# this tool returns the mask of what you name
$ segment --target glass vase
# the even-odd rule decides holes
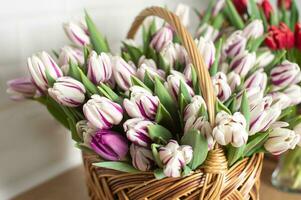
[[[281,156],[277,167],[274,171],[272,175],[272,183],[273,185],[281,190],[289,192],[296,192],[301,193],[301,149],[300,147],[296,147],[295,149],[290,151],[286,153]]]

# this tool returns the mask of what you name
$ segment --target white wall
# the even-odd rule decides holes
[[[45,109],[33,102],[16,103],[10,101],[5,93],[7,80],[24,74],[26,69],[26,58],[35,52],[43,50],[50,51],[53,49],[57,49],[68,42],[61,28],[61,22],[69,20],[73,18],[78,18],[83,15],[83,8],[87,9],[102,31],[113,45],[114,49],[117,49],[119,42],[125,35],[134,17],[141,9],[151,5],[168,5],[173,9],[180,0],[84,0],[28,0],[24,1],[16,0],[0,0],[0,77],[0,113],[0,125],[1,129],[0,150],[0,200],[8,199],[17,194],[81,162],[79,151],[75,149],[68,133],[51,118],[47,113]],[[199,8],[201,4],[207,4],[202,0],[183,0],[181,1]]]

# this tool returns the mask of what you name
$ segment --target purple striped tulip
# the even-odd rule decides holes
[[[208,69],[211,67],[215,60],[215,54],[216,50],[213,42],[211,41],[206,41],[205,38],[201,37],[200,36],[199,40],[195,40],[198,49],[203,58],[206,65]]]
[[[245,51],[241,53],[234,57],[230,64],[230,68],[237,73],[242,77],[246,76],[249,71],[255,64],[256,60],[256,56],[255,52],[250,53],[247,51]]]
[[[190,11],[190,7],[188,5],[180,3],[179,5],[178,3],[177,9],[176,7],[175,13],[179,18],[184,26],[187,27],[189,25],[190,21],[190,16],[189,18]]]
[[[242,35],[246,38],[248,39],[253,38],[255,39],[263,35],[264,31],[264,29],[263,22],[261,20],[255,19],[257,20],[250,21],[252,22],[248,24],[243,30]]]
[[[174,43],[170,43],[166,45],[160,52],[161,57],[164,59],[164,63],[167,65],[169,65],[172,70],[175,64],[178,59],[178,49],[177,51],[176,47]]]
[[[267,66],[274,60],[275,56],[269,49],[265,48],[263,53],[262,53],[258,56],[257,57],[256,62],[255,66],[256,65],[261,68],[263,68]]]
[[[140,66],[144,64],[150,68],[154,69],[158,69],[157,68],[156,62],[152,59],[148,59],[144,56],[141,56],[139,59],[138,66]]]
[[[83,111],[86,118],[91,124],[100,129],[108,129],[112,127],[114,125],[118,125],[121,121],[123,117],[123,111],[122,107],[118,104],[104,97],[98,96],[100,95],[94,94],[96,95],[92,95],[90,100],[83,106]]]
[[[132,163],[135,168],[141,171],[148,171],[152,169],[155,164],[154,158],[151,150],[147,148],[143,147],[133,144],[131,144],[130,148],[130,152],[132,160]]]
[[[191,100],[191,103],[186,106],[184,110],[184,121],[187,121],[190,117],[194,116],[192,117],[198,117],[199,112],[201,107],[204,106],[202,107],[206,108],[206,104],[202,96],[198,95],[194,96]]]
[[[267,74],[261,69],[255,72],[246,80],[244,84],[246,88],[255,87],[260,87],[263,92],[266,88],[267,84]]]
[[[123,124],[124,130],[126,133],[128,140],[129,140],[135,144],[141,146],[145,147],[149,147],[152,142],[151,138],[149,136],[148,130],[148,126],[152,125],[155,123],[141,118],[133,118],[128,120]]]
[[[290,106],[291,106],[291,100],[288,95],[287,95],[282,92],[276,91],[278,92],[273,92],[268,94],[267,96],[273,97],[272,98],[274,103],[275,102],[282,110]]]
[[[105,53],[101,53],[99,56],[94,50],[90,55],[88,60],[87,69],[87,75],[90,80],[95,84],[97,85],[101,83],[104,83],[109,81],[112,75],[112,65],[110,57]]]
[[[207,140],[208,144],[208,148],[209,150],[213,149],[214,145],[214,140],[212,136],[212,128],[208,120],[204,119],[206,118],[202,116],[200,117],[190,116],[185,123],[184,129],[184,133],[186,133],[190,130],[192,129],[199,130],[201,134],[203,134]]]
[[[202,36],[206,41],[215,41],[219,34],[219,31],[209,24],[208,23],[204,23],[203,25],[198,28],[196,36],[198,37]]]
[[[245,91],[246,91],[246,95],[248,99],[250,107],[255,106],[259,101],[263,99],[264,94],[260,87],[258,86],[256,87],[246,88]],[[237,96],[236,110],[238,110],[240,108],[243,94],[243,91],[241,91]]]
[[[170,94],[177,102],[180,89],[180,84],[182,80],[182,83],[187,90],[191,97],[195,96],[194,95],[194,92],[192,88],[187,84],[185,79],[177,75],[172,74],[167,77],[167,81],[165,82],[165,86]]]
[[[181,146],[174,140],[170,140],[168,144],[166,146],[162,147],[159,148],[159,157],[162,162],[164,166],[163,173],[168,177],[180,177],[182,169],[192,160],[193,155],[193,151],[191,146],[185,145],[181,145]]]
[[[156,50],[158,52],[159,52],[170,43],[172,42],[173,38],[173,33],[172,29],[166,26],[165,26],[161,28],[155,33],[155,34],[152,39],[150,43],[150,46]]]
[[[190,62],[190,64],[188,64],[185,68],[183,72],[184,78],[189,86],[192,86],[193,85],[192,74],[193,66]]]
[[[137,86],[134,86],[130,88],[131,96],[130,94],[130,99],[125,99],[123,103],[125,109],[130,117],[138,117],[152,120],[155,119],[157,113],[157,109],[159,105],[160,102],[158,97],[157,96],[153,96],[152,93],[145,89],[141,87]]]
[[[212,133],[213,138],[217,141],[217,143],[222,145],[226,145],[231,143],[233,147],[239,147],[247,143],[248,138],[248,134],[246,130],[246,120],[244,116],[239,112],[234,113],[233,115],[229,115],[229,114],[223,111],[220,111],[216,116],[216,126],[213,130]]]
[[[75,107],[79,106],[83,103],[85,99],[85,95],[86,91],[84,85],[80,82],[70,77],[59,77],[54,84],[53,87],[48,89],[48,92],[50,96],[60,104],[66,106],[71,107]]]
[[[33,82],[41,91],[45,91],[48,89],[49,85],[46,75],[46,71],[48,71],[49,75],[55,80],[59,77],[63,76],[63,74],[60,68],[50,56],[50,55],[43,51],[29,58],[27,62],[30,74]]]
[[[227,75],[227,81],[230,87],[232,92],[234,92],[237,87],[241,84],[241,77],[235,72],[233,71],[228,74]]]
[[[242,31],[235,31],[230,35],[223,45],[223,51],[225,55],[232,58],[236,56],[245,51],[247,40],[243,35],[242,37]]]
[[[215,93],[220,101],[224,102],[225,101],[230,97],[232,92],[230,87],[228,83],[227,82],[227,78],[225,74],[221,72],[218,72],[213,78],[212,76],[212,81],[215,92]]]
[[[135,76],[136,74],[136,70],[135,66],[131,65],[125,61],[125,60],[120,57],[114,57],[113,60],[113,73],[114,79],[117,85],[122,89],[126,91],[127,90],[132,86],[131,76]]]
[[[70,40],[72,42],[79,47],[83,47],[83,46],[91,44],[90,43],[90,39],[86,29],[83,28],[82,24],[80,24],[73,22],[68,22],[70,23],[65,23],[63,26],[65,32],[67,36]]]
[[[84,63],[84,56],[82,50],[69,46],[64,46],[61,50],[59,56],[58,62],[59,66],[64,67],[62,66],[67,65],[69,66],[69,62],[71,62],[78,65],[83,65]]]
[[[279,65],[275,67],[271,70],[271,80],[273,85],[277,87],[281,87],[282,88],[288,86],[288,85],[297,83],[296,79],[299,79],[300,73],[300,69],[298,65],[298,64],[290,62],[286,60]]]
[[[103,158],[107,160],[115,161],[120,160],[125,160],[128,152],[128,142],[126,138],[120,133],[115,132],[110,130],[98,130],[91,136],[90,145],[90,146],[92,150]]]
[[[166,78],[165,77],[165,71],[157,68],[155,61],[152,59],[146,59],[145,56],[141,56],[143,57],[140,57],[138,65],[140,67],[137,70],[137,76],[140,80],[144,80],[144,78],[146,73],[146,71],[152,80],[156,76],[162,79]]]
[[[264,144],[264,146],[266,150],[274,155],[279,155],[285,152],[290,149],[294,149],[300,140],[300,135],[297,134],[292,130],[285,128],[274,128],[270,134],[269,132],[269,137],[267,141]]]
[[[18,78],[8,81],[7,83],[8,87],[7,92],[8,93],[12,96],[9,97],[13,100],[22,100],[27,98],[31,98],[35,97],[37,93],[37,89],[36,87],[29,78],[25,77],[20,77],[22,78]]]

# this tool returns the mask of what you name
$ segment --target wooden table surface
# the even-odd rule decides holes
[[[14,200],[70,200],[68,199],[77,200],[89,200],[86,189],[84,177],[84,172],[82,167],[78,166],[52,179],[47,182],[36,187],[24,193],[13,199]],[[261,200],[301,200],[301,194],[293,194],[282,192],[276,189],[271,186],[270,181],[271,174],[275,166],[275,163],[268,160],[265,160],[264,167],[262,177],[261,176],[262,181],[260,193],[261,197]]]

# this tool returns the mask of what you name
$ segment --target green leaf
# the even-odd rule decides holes
[[[191,95],[190,95],[186,86],[182,80],[180,80],[179,95],[179,97],[182,95],[187,103],[190,103],[191,101]]]
[[[210,71],[210,75],[213,76],[217,73],[218,69],[219,61],[220,61],[221,49],[223,42],[223,38],[220,38],[218,42],[216,47],[216,51],[215,60],[213,64],[209,70]]]
[[[162,145],[154,144],[154,142],[151,146],[152,153],[155,161],[157,165],[161,168],[163,167],[163,163],[161,161],[159,157],[159,154],[157,148],[161,146]]]
[[[218,100],[216,100],[216,106],[215,104],[216,108],[216,112],[219,113],[217,112],[224,111],[228,113],[228,114],[232,114],[230,110],[221,102]]]
[[[152,92],[146,85],[135,76],[131,76],[131,81],[134,86],[138,86],[143,88],[150,92]]]
[[[144,79],[143,81],[146,86],[153,91],[154,91],[154,86],[155,88],[154,83],[154,82],[149,74],[149,73],[146,69]]]
[[[165,178],[166,176],[163,171],[163,169],[157,169],[155,170],[154,171],[154,175],[157,180],[159,180]]]
[[[194,129],[189,131],[182,137],[181,142],[182,145],[190,145],[193,149],[193,156],[192,160],[189,164],[189,167],[193,170],[194,170],[200,166],[206,159],[208,151],[208,144],[206,138],[197,130]]]
[[[95,152],[89,148],[84,145],[80,143],[76,143],[75,146],[77,148],[84,152],[88,153],[95,154]]]
[[[292,3],[291,9],[290,22],[291,26],[290,26],[292,31],[294,31],[295,25],[299,20],[299,13],[297,5],[295,1],[296,0],[293,0]]]
[[[263,42],[265,40],[266,36],[267,35],[263,35],[255,39],[253,38],[250,39],[248,43],[247,49],[251,52],[256,52],[257,50]]]
[[[88,27],[88,29],[90,36],[91,42],[94,50],[99,54],[102,52],[108,52],[110,51],[105,38],[97,29],[96,26],[93,21],[90,17],[86,11],[85,15],[85,19]]]
[[[115,102],[119,104],[122,104],[123,100],[120,96],[113,91],[110,87],[103,83],[100,83],[99,87],[98,88],[105,92],[107,94],[107,98],[108,98]]]
[[[196,71],[193,65],[190,65],[191,69],[192,83],[193,89],[195,93],[196,94],[201,95],[201,92],[199,86],[198,78],[196,72]]]
[[[160,53],[158,53],[158,56],[157,56],[160,68],[161,69],[162,69],[167,73],[170,71],[171,67],[169,63],[168,64],[166,60],[162,54]]]
[[[76,65],[78,64],[76,64],[70,60],[69,63],[69,68],[68,75],[73,78],[79,81],[81,81],[81,75],[78,69],[80,68]]]
[[[67,120],[67,117],[63,110],[61,108],[60,104],[59,104],[51,98],[50,97],[45,100],[47,109],[52,116],[58,121],[66,128],[69,129],[69,124]]]
[[[82,71],[79,67],[78,69],[79,73],[80,73],[81,79],[82,82],[90,96],[94,95],[92,94],[96,94],[98,93],[97,88],[87,77]]]
[[[222,27],[222,25],[224,22],[225,21],[224,16],[222,13],[218,13],[216,17],[214,17],[212,24],[213,27],[218,30]]]
[[[137,173],[140,171],[136,169],[131,165],[127,163],[118,161],[107,161],[105,162],[93,163],[93,167],[94,166],[105,168],[111,169],[123,172],[132,173]]]
[[[227,152],[228,166],[230,166],[230,167],[237,161],[243,157],[245,147],[246,147],[245,143],[243,146],[237,148],[232,146],[233,145],[230,145]]]
[[[183,113],[185,108],[188,104],[188,103],[185,98],[183,94],[179,94],[178,101],[179,105],[179,109],[181,114],[181,117]]]
[[[82,141],[77,132],[76,127],[76,122],[71,119],[72,118],[67,118],[69,124],[69,128],[71,132],[72,139],[77,142],[82,142]]]
[[[251,16],[251,20],[260,19],[260,15],[259,10],[255,1],[253,0],[249,0],[248,3],[248,7],[247,5],[249,15]]]
[[[169,93],[161,82],[159,78],[157,77],[155,77],[155,93],[158,97],[160,101],[163,105],[172,115],[173,116],[177,115],[176,111],[177,109],[176,104],[175,104],[173,99]]]
[[[244,156],[247,157],[251,156],[255,152],[260,148],[263,146],[264,142],[268,139],[269,134],[268,130],[267,132],[259,133],[256,134],[250,137],[249,138],[249,142],[247,144],[245,149],[244,150]]]
[[[88,64],[88,59],[90,54],[90,50],[88,46],[86,44],[83,48],[84,58],[84,64],[83,69],[85,73],[87,71],[86,67]]]
[[[236,112],[236,108],[237,100],[236,98],[233,98],[232,102],[230,104],[229,108],[232,113],[235,113]]]
[[[169,130],[162,126],[157,124],[152,125],[148,126],[148,132],[151,139],[157,143],[159,143],[156,141],[163,142],[165,145],[171,138],[172,140],[172,135]]]
[[[133,62],[137,65],[139,61],[139,59],[143,54],[142,50],[134,46],[129,45],[125,42],[123,42],[123,46],[124,45],[126,49],[128,54]]]
[[[230,21],[232,21],[232,23],[235,27],[239,29],[243,29],[244,27],[244,23],[242,19],[236,9],[231,0],[226,0],[226,8],[228,11],[228,17],[230,17]]]
[[[249,130],[250,118],[250,110],[248,98],[245,89],[242,96],[241,105],[241,109],[240,107],[241,112],[244,116],[246,120],[246,128],[247,132]]]
[[[265,15],[262,7],[259,7],[260,15],[261,19],[263,23],[264,28],[264,32],[267,32],[268,31],[268,27],[269,25],[267,19]]]
[[[182,176],[183,177],[184,177],[190,174],[192,170],[192,169],[186,165],[185,165],[183,169]]]
[[[206,10],[204,15],[203,16],[201,20],[201,24],[207,23],[210,19],[212,15],[212,11],[214,4],[215,6],[215,1],[209,1],[209,3]]]
[[[174,130],[174,124],[173,120],[171,116],[164,106],[160,103],[158,107],[156,116],[155,120],[157,123],[167,127],[171,128],[171,130]]]
[[[45,69],[46,78],[48,83],[49,87],[53,87],[53,86],[56,81],[49,73],[48,69]]]
[[[270,16],[270,24],[272,25],[276,25],[274,26],[278,25],[279,21],[278,23],[278,19],[277,12],[272,12]]]

